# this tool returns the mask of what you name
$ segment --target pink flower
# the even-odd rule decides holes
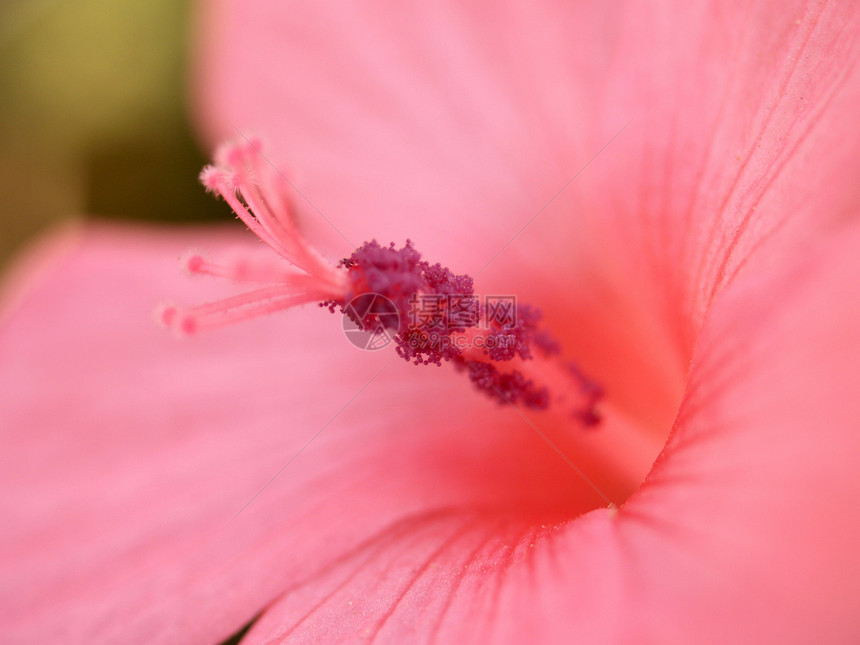
[[[605,420],[594,432],[547,412],[501,407],[478,395],[449,369],[411,366],[388,352],[360,352],[340,339],[337,319],[313,306],[176,341],[148,320],[156,301],[203,302],[236,293],[221,281],[191,280],[176,273],[173,259],[192,245],[214,257],[244,257],[261,249],[250,234],[212,230],[174,232],[96,226],[56,236],[7,282],[0,333],[0,425],[3,465],[0,601],[3,634],[13,642],[218,642],[256,618],[243,642],[523,642],[562,643],[855,642],[860,634],[855,604],[860,590],[859,524],[851,496],[858,486],[860,344],[858,187],[858,8],[854,3],[652,4],[620,8],[543,3],[517,9],[437,2],[371,9],[359,4],[259,2],[214,4],[202,33],[200,109],[212,141],[251,131],[264,133],[291,183],[306,238],[336,260],[366,240],[414,240],[427,258],[474,277],[478,293],[512,293],[540,307],[564,351],[605,387]]]

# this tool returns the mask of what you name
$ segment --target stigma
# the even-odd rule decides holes
[[[185,335],[231,325],[312,302],[344,316],[357,330],[386,334],[399,356],[415,365],[450,365],[468,379],[478,391],[503,404],[538,410],[561,408],[587,428],[600,424],[598,407],[604,391],[574,363],[564,358],[560,344],[543,324],[540,310],[512,296],[482,296],[475,293],[472,277],[424,260],[410,239],[398,248],[395,244],[381,245],[375,239],[363,244],[338,263],[331,263],[301,235],[293,205],[293,190],[286,178],[263,157],[260,141],[248,139],[219,148],[213,165],[205,167],[199,176],[206,189],[224,199],[246,226],[275,252],[268,260],[244,255],[216,262],[198,253],[187,254],[180,263],[187,272],[255,284],[254,289],[229,298],[187,308],[165,306],[158,315],[164,325]]]

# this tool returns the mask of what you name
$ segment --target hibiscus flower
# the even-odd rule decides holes
[[[204,7],[199,54],[198,113],[212,144],[250,131],[265,134],[275,167],[290,181],[303,238],[334,263],[368,240],[414,242],[427,259],[473,277],[476,294],[512,294],[537,308],[565,354],[604,389],[603,422],[591,429],[566,415],[492,401],[451,369],[410,365],[389,351],[361,352],[341,338],[338,319],[313,305],[176,341],[149,320],[154,302],[213,302],[235,292],[228,283],[187,278],[175,271],[175,258],[194,245],[213,257],[241,257],[266,251],[247,231],[87,227],[48,239],[6,282],[0,338],[0,429],[3,439],[2,626],[12,642],[219,642],[252,622],[242,642],[838,643],[858,640],[859,523],[849,498],[858,485],[860,341],[857,172],[860,146],[853,117],[858,100],[858,7],[853,3],[650,3],[646,6],[544,3],[507,7],[446,3],[394,6],[226,0]]]

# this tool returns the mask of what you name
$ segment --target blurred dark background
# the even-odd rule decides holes
[[[13,254],[35,236],[66,219],[86,217],[116,218],[180,223],[229,219],[223,205],[205,194],[196,177],[206,158],[190,127],[185,90],[188,78],[191,2],[181,0],[0,0],[0,247],[0,272]]]

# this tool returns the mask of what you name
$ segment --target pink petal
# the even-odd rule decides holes
[[[749,264],[779,262],[815,233],[855,214],[860,198],[855,179],[860,153],[853,116],[860,97],[860,19],[856,3],[785,2],[635,3],[614,8],[592,3],[535,3],[514,7],[457,2],[390,6],[342,4],[220,1],[205,4],[198,57],[197,110],[211,143],[249,130],[269,138],[275,164],[288,174],[308,199],[301,205],[308,227],[328,235],[340,253],[367,238],[401,241],[409,236],[429,256],[479,276],[478,291],[509,290],[542,307],[571,351],[612,391],[616,402],[645,425],[665,429],[677,406],[694,341],[712,296]]]

